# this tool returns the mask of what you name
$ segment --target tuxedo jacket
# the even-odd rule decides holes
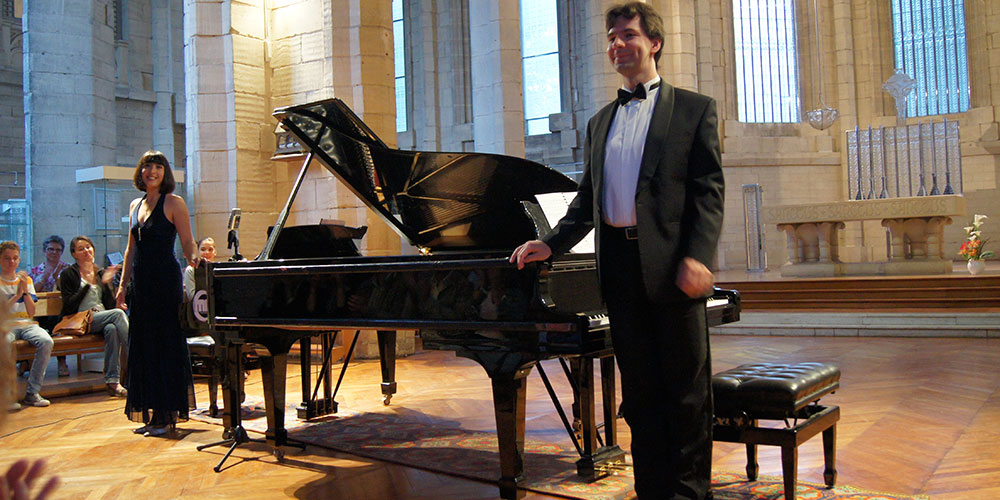
[[[710,97],[662,83],[654,108],[645,143],[635,195],[639,256],[647,296],[654,301],[681,300],[687,297],[675,284],[678,265],[684,257],[691,257],[710,267],[716,251],[723,217],[724,185],[715,101]],[[596,249],[600,263],[605,144],[613,118],[618,108],[617,102],[611,102],[592,117],[588,124],[584,150],[584,170],[577,193],[566,214],[552,231],[542,238],[556,255],[565,253],[593,228],[596,232]],[[602,275],[602,280],[615,278]]]

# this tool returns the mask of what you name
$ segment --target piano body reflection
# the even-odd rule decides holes
[[[549,229],[537,205],[536,194],[575,191],[576,183],[555,170],[527,160],[492,154],[411,152],[390,149],[339,99],[276,109],[277,120],[303,145],[308,154],[287,201],[260,255],[254,261],[211,263],[197,271],[203,300],[205,326],[234,341],[264,344],[272,356],[261,357],[268,422],[267,441],[276,448],[284,445],[285,362],[291,345],[300,338],[318,331],[365,329],[379,331],[386,398],[392,395],[393,330],[420,330],[424,349],[451,350],[480,364],[491,378],[501,462],[500,488],[503,497],[517,497],[517,484],[523,476],[526,377],[540,360],[561,357],[569,359],[576,384],[574,409],[581,422],[580,473],[591,474],[603,464],[623,460],[624,453],[615,443],[614,369],[608,324],[600,297],[593,254],[570,254],[518,271],[507,259],[513,248]],[[349,241],[363,230],[322,226],[285,227],[289,210],[310,163],[316,159],[392,227],[421,251],[415,255],[363,257]],[[738,293],[720,294],[708,311],[712,325],[737,320],[739,312]],[[604,443],[596,433],[593,360],[600,359],[604,404]]]

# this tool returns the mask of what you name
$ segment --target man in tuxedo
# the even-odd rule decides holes
[[[596,234],[598,269],[622,381],[622,413],[631,430],[636,490],[639,498],[700,499],[711,498],[712,413],[710,355],[704,300],[712,291],[713,275],[708,268],[716,251],[723,215],[723,178],[715,102],[711,98],[662,83],[655,66],[663,47],[663,22],[657,13],[647,4],[632,2],[610,8],[606,15],[608,58],[624,82],[618,99],[601,109],[589,122],[584,150],[584,171],[576,197],[556,227],[541,240],[528,241],[516,249],[510,259],[521,268],[526,262],[539,261],[567,251],[594,227]]]

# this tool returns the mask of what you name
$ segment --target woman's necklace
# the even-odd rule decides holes
[[[139,206],[137,213],[137,238],[140,242],[142,239],[142,228],[152,215],[156,207],[156,203],[158,203],[159,197],[154,201],[151,201],[147,193],[143,200]],[[139,213],[140,215],[143,209],[144,204],[148,210],[147,215],[141,222],[138,219]]]
[[[85,270],[81,269],[81,277],[87,282],[92,284],[95,283],[95,270],[93,269]]]

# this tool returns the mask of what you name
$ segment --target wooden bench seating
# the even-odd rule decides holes
[[[71,336],[59,336],[53,337],[54,344],[51,356],[76,355],[78,368],[83,354],[104,352],[104,337],[99,334],[88,334],[79,337]],[[62,307],[62,301],[60,292],[42,292],[37,294],[36,310],[35,319],[44,321],[45,318],[58,318]],[[14,342],[16,361],[31,361],[34,357],[34,347],[26,341],[18,340]]]

